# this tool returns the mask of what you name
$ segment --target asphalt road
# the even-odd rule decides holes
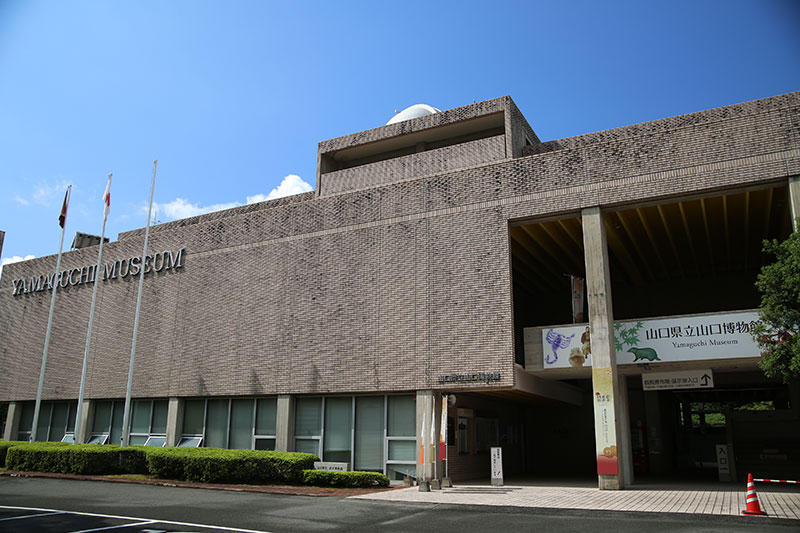
[[[452,532],[492,531],[581,532],[591,533],[627,531],[639,533],[654,532],[800,532],[800,521],[719,516],[594,511],[380,502],[330,497],[297,496],[56,479],[7,477],[0,477],[0,530],[6,532],[44,532],[109,531],[115,532],[200,531],[248,530],[273,532],[306,531],[312,532],[421,531]],[[69,511],[94,514],[70,514]]]

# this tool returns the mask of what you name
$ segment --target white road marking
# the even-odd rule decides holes
[[[14,517],[4,518],[0,519],[0,521],[4,521],[21,519],[37,517],[54,515],[63,514],[63,512],[55,512],[39,513],[30,515],[26,515]]]
[[[152,524],[157,522],[157,520],[149,520],[141,522],[121,524],[121,525],[103,527],[83,530],[75,531],[70,533],[88,533],[98,531],[102,531],[112,529],[127,527],[132,527],[142,525],[147,525]]]
[[[47,512],[54,514],[72,514],[77,515],[110,518],[137,521],[150,521],[147,523],[160,523],[183,526],[213,529],[224,531],[231,531],[243,533],[272,533],[264,530],[254,530],[194,523],[146,518],[104,514],[52,509],[0,505],[0,509],[23,510]]]

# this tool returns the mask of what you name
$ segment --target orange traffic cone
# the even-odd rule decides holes
[[[756,492],[752,474],[748,474],[748,478],[746,494],[746,509],[741,512],[744,515],[767,516],[767,513],[761,510]]]

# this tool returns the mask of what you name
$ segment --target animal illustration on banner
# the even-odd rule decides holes
[[[553,356],[551,360],[549,354],[545,356],[547,364],[552,364],[558,361],[558,350],[569,347],[572,339],[576,334],[573,334],[568,337],[556,332],[552,329],[550,329],[546,337],[546,341],[551,345]]]

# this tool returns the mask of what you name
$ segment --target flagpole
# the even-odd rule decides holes
[[[108,182],[104,199],[104,214],[99,247],[97,265],[94,274],[94,282],[90,309],[90,313],[83,361],[76,416],[75,421],[73,443],[79,443],[82,439],[84,432],[81,422],[81,406],[83,405],[85,384],[86,375],[92,335],[93,324],[98,286],[101,280],[101,276],[103,248],[107,217],[108,203],[106,197],[110,192],[110,187],[112,176],[111,172],[108,175]]]
[[[58,274],[60,270],[66,224],[66,214],[65,207],[68,208],[69,200],[71,193],[71,184],[67,189],[64,205],[62,212],[64,217],[58,255],[54,277],[52,293],[44,344],[41,366],[34,412],[29,442],[35,442],[37,435],[38,422],[41,403],[41,398],[44,381],[45,371],[51,333],[57,289],[59,282]]]
[[[151,189],[142,255],[135,316],[128,376],[124,409],[123,424],[121,440],[121,446],[127,446],[129,441],[129,425],[132,381],[140,312],[144,275],[145,277],[145,260],[147,253],[148,242],[154,190],[157,166],[157,160],[154,160],[154,169],[152,178]]]

